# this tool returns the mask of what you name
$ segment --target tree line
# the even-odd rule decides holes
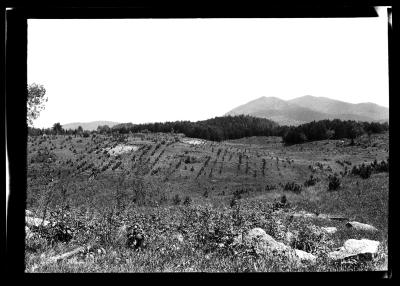
[[[136,124],[129,123],[114,125],[111,129],[120,133],[139,132],[165,132],[182,133],[189,137],[197,138],[215,141],[220,141],[230,139],[234,139],[251,136],[270,136],[275,135],[275,131],[278,126],[278,124],[268,119],[258,118],[250,116],[241,115],[239,116],[231,116],[217,117],[207,120],[194,122],[188,121],[181,121],[158,123]]]
[[[290,127],[283,136],[283,141],[287,144],[296,144],[311,141],[330,139],[342,139],[346,138],[354,140],[357,137],[364,134],[370,135],[374,133],[381,133],[389,130],[389,126],[388,122],[381,123],[377,122],[358,122],[351,120],[345,120],[335,119],[333,120],[327,120],[315,121],[294,127]]]
[[[76,129],[64,130],[60,123],[55,123],[52,128],[43,129],[28,127],[28,134],[32,136],[41,135],[59,135],[63,134],[72,135],[79,135],[87,138],[91,133],[110,134],[145,133],[147,132],[176,133],[182,133],[188,137],[203,139],[213,141],[219,141],[254,136],[278,136],[283,138],[284,143],[289,144],[295,144],[313,141],[329,139],[342,139],[346,138],[353,139],[363,134],[368,134],[381,133],[389,130],[389,126],[387,122],[383,123],[373,122],[358,122],[350,120],[343,121],[339,119],[315,121],[297,126],[281,126],[271,120],[244,115],[232,116],[217,117],[207,120],[194,122],[188,121],[178,121],[172,122],[139,124],[125,123],[116,125],[111,128],[108,125],[100,126],[94,131],[83,130],[81,126]]]
[[[253,117],[248,115],[230,116],[217,117],[210,119],[196,122],[186,121],[164,122],[140,124],[125,123],[116,125],[111,128],[107,125],[98,127],[96,131],[84,131],[81,126],[73,130],[64,130],[60,123],[55,123],[52,128],[43,129],[33,128],[33,121],[38,118],[40,113],[44,108],[44,104],[49,100],[45,97],[46,89],[42,86],[35,83],[27,86],[27,113],[28,135],[55,135],[59,134],[80,135],[86,137],[93,133],[100,133],[107,134],[114,133],[121,134],[143,132],[183,133],[185,136],[190,137],[214,141],[219,141],[254,136],[280,136],[286,144],[295,144],[310,141],[329,139],[339,139],[348,138],[354,140],[356,137],[366,133],[368,134],[379,133],[389,130],[389,126],[387,122],[383,123],[373,122],[358,122],[350,120],[343,121],[339,119],[315,121],[297,126],[281,126],[269,119]]]

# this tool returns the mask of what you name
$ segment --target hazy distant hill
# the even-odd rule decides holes
[[[72,129],[76,129],[80,126],[84,129],[82,130],[87,130],[89,131],[96,130],[98,126],[107,125],[111,128],[113,126],[119,124],[118,122],[106,121],[95,121],[91,122],[82,122],[70,123],[62,125],[63,129],[67,129],[65,130]]]
[[[315,111],[322,112],[328,114],[334,115],[353,116],[351,115],[358,116],[368,118],[375,121],[386,119],[389,117],[389,112],[388,108],[380,106],[376,104],[372,103],[364,103],[354,104],[336,100],[334,100],[324,97],[316,97],[308,95],[304,96],[290,100],[289,102],[296,104],[299,106],[305,107]]]
[[[242,114],[247,115],[270,119],[281,125],[297,125],[315,120],[332,119],[338,118],[344,120],[369,121],[380,121],[388,119],[388,108],[383,107],[372,103],[367,103],[353,104],[327,98],[323,97],[305,96],[286,101],[275,97],[263,97],[259,98],[237,107],[224,115],[238,115]]]

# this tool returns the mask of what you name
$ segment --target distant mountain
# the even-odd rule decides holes
[[[381,120],[388,119],[389,115],[389,111],[388,108],[380,106],[376,104],[372,103],[364,103],[354,104],[336,100],[331,99],[324,97],[316,97],[308,95],[289,100],[290,103],[298,104],[296,105],[300,106],[305,107],[315,111],[321,112],[332,115],[337,115],[350,117],[352,116],[369,119],[368,118],[372,121],[377,121]]]
[[[313,121],[313,120],[334,119],[365,121],[381,121],[388,120],[388,108],[383,107],[372,103],[367,103],[353,104],[323,97],[305,96],[286,101],[275,97],[261,97],[245,104],[237,107],[224,115],[239,115],[241,114],[270,119],[281,125],[297,125]]]
[[[91,122],[82,122],[70,123],[62,125],[63,129],[67,130],[70,129],[76,129],[80,126],[81,126],[83,130],[87,130],[89,131],[96,130],[98,126],[108,125],[110,128],[114,126],[115,125],[119,124],[118,122],[106,121],[95,121]]]

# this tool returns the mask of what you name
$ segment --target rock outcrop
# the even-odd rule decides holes
[[[352,228],[356,230],[359,230],[371,232],[376,232],[379,230],[371,225],[362,223],[360,223],[355,221],[351,221],[351,222],[346,223],[346,225],[348,228]]]
[[[272,237],[266,233],[263,229],[259,228],[254,228],[245,236],[243,240],[244,244],[250,245],[255,249],[257,253],[262,253],[266,255],[274,255],[285,256],[290,261],[294,263],[299,263],[304,262],[311,263],[315,263],[317,257],[312,254],[306,252],[301,250],[291,248],[283,243],[277,241]]]
[[[37,227],[41,225],[46,226],[47,226],[51,223],[49,221],[39,218],[28,216],[27,215],[25,220],[27,225],[31,226],[32,225]]]
[[[321,227],[322,230],[329,234],[332,234],[337,232],[337,228],[335,227]]]
[[[244,243],[253,247],[258,252],[277,252],[275,251],[281,252],[289,249],[289,247],[284,244],[280,242],[278,242],[272,237],[266,233],[263,229],[259,228],[252,228],[254,229],[250,230],[244,238]]]
[[[335,261],[351,258],[357,258],[365,260],[371,260],[378,251],[378,247],[380,244],[380,242],[366,239],[357,240],[355,239],[348,239],[341,248],[336,251],[329,253],[328,256],[331,259]]]
[[[317,257],[314,255],[307,252],[301,250],[295,249],[295,252],[297,256],[300,260],[301,262],[314,263],[316,262]]]

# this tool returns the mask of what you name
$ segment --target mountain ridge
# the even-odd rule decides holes
[[[389,109],[370,102],[357,103],[355,104],[323,97],[319,97],[306,95],[289,100],[285,100],[274,97],[260,97],[250,101],[235,108],[223,115],[239,115],[241,114],[270,119],[281,125],[299,125],[304,123],[326,119],[337,119],[363,121],[379,121],[388,120],[389,116]]]
[[[91,131],[96,130],[98,126],[107,125],[111,128],[112,127],[115,125],[120,124],[119,122],[107,121],[93,121],[89,122],[76,122],[64,124],[63,123],[62,128],[66,130],[71,129],[77,129],[80,125],[84,131],[85,130]]]

